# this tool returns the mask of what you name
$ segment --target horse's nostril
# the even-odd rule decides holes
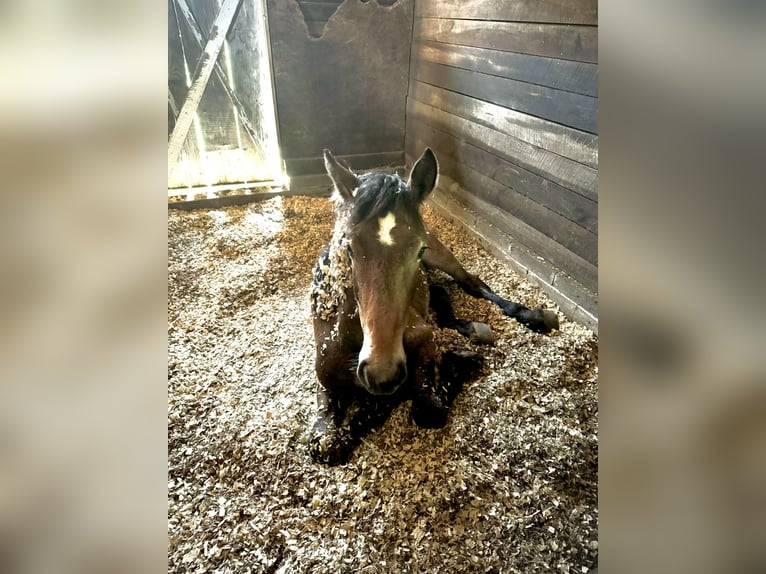
[[[357,375],[359,379],[368,390],[373,394],[387,395],[395,392],[407,378],[407,368],[405,362],[373,364],[369,364],[367,360],[363,360],[359,362],[357,370]]]
[[[366,381],[367,381],[367,376],[366,372],[368,363],[367,360],[363,360],[359,362],[357,371],[357,375],[361,380]]]

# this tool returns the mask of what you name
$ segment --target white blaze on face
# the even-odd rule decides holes
[[[385,245],[392,246],[394,243],[391,233],[396,224],[396,220],[393,212],[389,212],[386,216],[379,218],[379,226],[378,237],[380,242]]]

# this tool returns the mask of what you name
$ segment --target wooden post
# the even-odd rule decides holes
[[[168,172],[175,165],[181,150],[183,143],[187,136],[197,109],[225,39],[241,4],[243,0],[224,0],[220,10],[213,25],[209,38],[195,71],[195,76],[179,114],[168,144]]]

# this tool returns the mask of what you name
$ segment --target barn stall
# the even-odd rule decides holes
[[[168,551],[170,572],[589,572],[597,563],[597,188],[596,2],[518,2],[388,1],[298,2],[291,0],[201,2],[169,1],[169,270]],[[561,328],[548,335],[532,333],[489,302],[468,296],[443,274],[431,272],[431,280],[447,287],[458,316],[490,324],[496,338],[493,345],[475,345],[450,329],[436,330],[439,347],[477,352],[485,360],[457,398],[444,429],[424,430],[412,424],[406,404],[366,437],[347,464],[330,468],[313,462],[306,447],[315,409],[314,349],[308,293],[313,263],[332,233],[333,215],[321,154],[326,146],[357,171],[382,167],[404,174],[427,145],[435,151],[441,169],[438,184],[423,211],[426,222],[465,265],[506,298],[559,312]]]

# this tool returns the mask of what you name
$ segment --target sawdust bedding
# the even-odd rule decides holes
[[[487,322],[498,337],[494,346],[474,347],[449,329],[439,332],[439,342],[473,349],[485,356],[485,368],[458,396],[445,429],[421,430],[410,421],[407,405],[401,405],[383,426],[369,434],[346,465],[332,468],[314,464],[308,454],[307,439],[314,412],[314,350],[307,292],[316,255],[330,236],[333,222],[330,201],[322,198],[278,197],[243,206],[169,213],[168,538],[169,572],[317,572],[587,572],[597,561],[597,338],[589,330],[562,317],[561,330],[549,335],[537,335],[502,314],[498,307],[449,287],[457,316]],[[532,307],[557,308],[547,297],[492,257],[464,232],[423,207],[427,223],[470,269],[502,295]]]

